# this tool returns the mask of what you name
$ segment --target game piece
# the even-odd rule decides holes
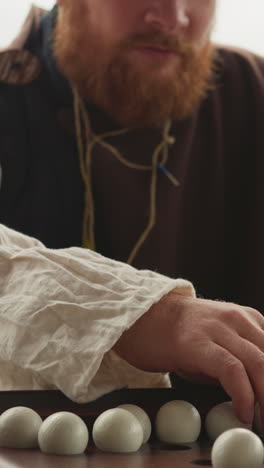
[[[260,468],[262,465],[264,457],[264,450],[262,442],[258,436],[248,429],[242,428],[235,428],[224,432],[218,437],[214,443],[211,456],[213,468]]]
[[[239,427],[247,429],[251,429],[252,425],[244,423],[239,420],[235,414],[232,403],[231,401],[226,401],[215,406],[209,411],[206,417],[205,422],[205,427],[208,435],[211,440],[215,440],[219,435],[225,431],[230,429]]]
[[[20,406],[10,408],[1,414],[0,419],[0,447],[23,449],[30,448],[36,448],[38,445],[38,432],[42,422],[42,418],[31,408]]]
[[[191,404],[185,401],[179,400],[172,400],[161,407],[158,412],[156,418],[156,432],[159,439],[163,442],[173,444],[190,443],[196,441],[201,431],[201,418],[197,409]]]
[[[87,446],[89,438],[88,430],[86,425],[80,417],[73,413],[63,411],[61,412],[57,412],[51,415],[46,419],[45,419],[40,428],[38,436],[39,445],[42,452],[60,455],[73,455],[82,454],[85,450]]]
[[[93,439],[95,444],[100,450],[104,451],[124,453],[134,452],[138,450],[142,444],[143,440],[143,430],[141,425],[137,418],[130,412],[121,408],[113,408],[102,413],[96,420],[93,427]]]
[[[140,407],[136,405],[130,404],[122,404],[124,405],[120,405],[117,407],[125,409],[132,413],[139,421],[142,426],[143,432],[143,444],[147,443],[150,437],[152,428],[150,419],[147,413]]]

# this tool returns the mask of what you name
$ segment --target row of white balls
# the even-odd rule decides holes
[[[34,448],[38,447],[45,453],[51,453],[65,455],[70,455],[83,453],[87,446],[89,439],[88,428],[81,418],[75,414],[63,411],[54,413],[43,421],[37,413],[30,408],[20,406],[7,409],[0,417],[0,447],[19,448]],[[106,411],[99,415],[94,424],[92,433],[94,442],[98,449],[105,451],[125,453],[135,452],[149,440],[152,430],[150,418],[143,409],[135,405],[126,404]],[[191,442],[198,437],[201,425],[199,412],[189,403],[181,401],[172,401],[160,408],[156,420],[156,431],[160,440],[171,443]]]
[[[1,414],[0,419],[0,447],[22,449],[40,448],[42,452],[60,455],[75,455],[83,453],[88,445],[89,437],[88,428],[82,419],[74,413],[63,411],[52,414],[43,421],[37,412],[27,407],[20,406],[10,408]],[[121,405],[120,407],[111,409],[104,412],[96,419],[93,428],[93,437],[95,445],[101,450],[115,452],[133,452],[138,450],[140,446],[148,441],[151,433],[151,423],[146,411],[135,405]]]
[[[43,422],[39,415],[30,408],[20,407],[14,407],[4,412],[0,417],[0,447],[29,448],[39,447],[45,453],[51,453],[65,455],[71,455],[83,453],[87,446],[89,439],[89,435],[87,427],[81,418],[73,413],[65,412],[54,413]],[[217,439],[212,449],[212,459],[214,468],[259,468],[258,460],[263,461],[263,446],[261,441],[253,432],[249,431],[250,427],[241,423],[235,416],[231,402],[226,402],[212,408],[207,415],[205,425],[209,437],[213,440]],[[121,406],[103,412],[96,420],[93,427],[93,436],[94,442],[98,449],[105,451],[127,453],[137,451],[142,445],[148,441],[152,430],[150,420],[146,412],[140,407],[133,405],[119,405]],[[197,409],[187,401],[173,400],[162,406],[157,413],[155,424],[156,434],[162,442],[174,444],[191,443],[196,441],[201,431],[201,418]],[[245,452],[245,447],[249,448],[253,444],[255,450],[246,450],[246,454],[242,457],[247,464],[241,465],[241,454]],[[226,460],[232,453],[232,461],[229,466]],[[227,430],[239,427],[243,429]],[[252,455],[254,460],[248,458]]]
[[[44,453],[67,454],[73,454],[82,453],[85,449],[89,440],[88,428],[80,417],[75,414],[63,411],[54,413],[43,421],[37,413],[30,408],[20,406],[7,409],[0,417],[0,447],[19,448],[34,448],[39,446]],[[128,404],[107,410],[98,416],[93,426],[93,440],[98,449],[105,451],[127,453],[136,451],[148,441],[152,430],[150,418],[143,409],[135,405]],[[191,442],[197,439],[200,432],[201,424],[199,412],[189,403],[181,401],[172,401],[160,408],[156,418],[156,429],[158,437],[165,442],[172,443]]]

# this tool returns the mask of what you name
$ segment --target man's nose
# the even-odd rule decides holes
[[[152,0],[149,4],[145,13],[144,22],[149,26],[153,26],[154,28],[164,32],[178,32],[185,29],[189,26],[190,22],[190,18],[188,13],[187,2],[186,0]]]

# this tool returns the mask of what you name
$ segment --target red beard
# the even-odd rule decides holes
[[[59,17],[55,32],[55,53],[59,67],[66,78],[76,86],[83,97],[97,104],[123,126],[132,127],[159,127],[168,119],[182,120],[186,117],[195,109],[211,87],[213,71],[213,48],[209,40],[200,52],[195,51],[191,46],[177,39],[165,37],[160,33],[150,33],[135,35],[113,49],[109,51],[104,44],[98,45],[100,40],[87,26],[89,22],[89,14],[85,6],[70,3],[64,7],[63,20]],[[178,53],[179,59],[171,73],[163,77],[158,68],[163,65],[159,60],[152,63],[149,68],[136,67],[134,63],[130,61],[130,53],[135,47],[154,46],[162,46]]]

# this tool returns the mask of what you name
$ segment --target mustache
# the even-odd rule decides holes
[[[157,32],[150,32],[148,33],[136,34],[127,39],[124,43],[124,47],[128,49],[133,48],[140,48],[151,47],[156,46],[165,48],[172,52],[182,55],[192,55],[194,52],[194,47],[186,41],[173,36],[165,36],[164,34]]]

